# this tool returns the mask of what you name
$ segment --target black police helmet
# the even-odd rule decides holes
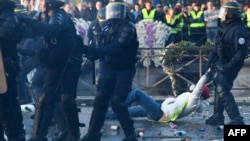
[[[125,3],[125,1],[123,0],[110,0],[109,3],[117,2],[121,3]]]
[[[15,0],[0,0],[0,10],[3,9],[8,9],[11,8],[9,9],[13,8],[14,10],[15,6]]]
[[[105,7],[101,8],[97,13],[97,17],[98,21],[103,22],[101,21],[105,21],[105,13],[106,15],[105,10],[106,12]]]
[[[60,0],[45,0],[46,6],[47,8],[51,9],[58,8],[62,7],[65,3]]]
[[[15,13],[19,15],[28,15],[28,11],[27,10],[23,5],[19,4],[17,5],[16,6],[14,10]]]
[[[231,2],[227,2],[223,5],[223,9],[224,7],[227,13],[226,16],[226,20],[230,19],[241,18],[242,7],[241,6],[238,2],[230,1]]]
[[[110,1],[106,7],[106,17],[105,15],[106,20],[121,19],[125,19],[126,17],[126,12],[127,4],[123,1],[125,0],[110,0]]]

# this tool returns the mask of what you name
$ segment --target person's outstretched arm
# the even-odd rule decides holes
[[[192,110],[196,110],[198,102],[200,101],[201,95],[203,88],[209,79],[211,74],[210,69],[204,73],[195,86],[195,87],[190,96],[188,100],[188,105],[186,106],[192,109]]]

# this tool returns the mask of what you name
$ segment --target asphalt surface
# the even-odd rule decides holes
[[[219,126],[210,126],[205,124],[205,120],[212,114],[213,110],[213,97],[210,97],[209,102],[210,100],[210,105],[204,113],[198,113],[194,112],[190,115],[186,117],[177,120],[177,121],[170,123],[161,123],[149,121],[145,118],[134,118],[134,124],[135,128],[139,131],[144,130],[143,136],[138,138],[139,141],[179,141],[183,140],[198,141],[223,141],[223,130],[220,129]],[[79,118],[81,123],[85,123],[87,127],[80,127],[81,132],[81,136],[87,133],[88,125],[92,109],[91,102],[93,97],[78,96],[77,99],[78,107],[82,110],[79,114]],[[120,127],[118,120],[106,120],[102,130],[102,141],[121,141],[124,136],[123,130],[120,128],[116,130],[111,129],[111,126],[116,126]],[[239,106],[240,111],[243,117],[246,124],[250,126],[250,111],[249,107],[250,103],[250,97],[246,95],[236,95],[235,98]],[[30,117],[34,112],[23,112],[26,135],[27,140],[31,136],[32,132],[33,121]],[[56,126],[52,125],[49,130],[48,136],[49,140],[53,140],[54,134],[55,136]],[[224,114],[226,117],[225,122],[230,122],[226,113]],[[182,134],[178,134],[181,130]]]
[[[218,126],[210,126],[205,124],[205,120],[213,113],[213,93],[209,99],[210,105],[204,113],[198,113],[194,112],[190,115],[177,120],[177,121],[170,123],[161,123],[149,121],[146,117],[144,118],[134,118],[134,125],[137,130],[144,130],[143,136],[138,138],[139,141],[182,141],[186,140],[195,141],[222,141],[224,133]],[[92,83],[92,75],[82,75],[79,81],[77,95],[77,99],[76,99],[78,106],[81,110],[79,113],[79,118],[81,123],[85,123],[86,126],[80,128],[81,136],[85,135],[87,131],[91,113],[92,109],[92,103],[94,98],[95,92],[95,88]],[[122,129],[119,124],[118,120],[106,120],[102,130],[102,141],[122,141],[124,134]],[[250,96],[248,92],[249,90],[243,92],[236,90],[232,91],[235,97],[236,102],[238,103],[239,107],[241,113],[244,118],[244,122],[248,125],[250,125],[250,108],[249,110],[250,102]],[[24,122],[26,133],[26,138],[29,139],[32,133],[33,120],[29,117],[34,113],[32,110],[23,112]],[[55,123],[49,128],[48,137],[49,141],[52,140],[57,131]],[[153,96],[153,98],[160,102],[165,99],[166,96]],[[225,117],[225,123],[229,122],[229,119],[226,113],[224,113]],[[111,126],[117,126],[120,128],[117,130],[111,129]],[[176,133],[180,132],[180,131],[184,133],[181,135]]]
[[[209,126],[204,124],[205,121],[209,116],[212,112],[213,106],[211,105],[205,112],[201,114],[195,113],[171,123],[161,123],[149,121],[145,118],[134,118],[134,124],[137,131],[144,131],[143,137],[138,137],[139,141],[145,140],[148,141],[179,141],[185,138],[191,141],[223,141],[223,130],[220,129],[219,126]],[[102,130],[103,136],[101,141],[121,141],[124,136],[123,130],[119,127],[118,130],[113,130],[110,126],[116,126],[120,127],[118,120],[106,120]],[[88,106],[82,106],[79,114],[80,122],[86,124],[86,127],[80,127],[82,137],[87,131],[92,107]],[[33,121],[30,117],[32,114],[32,112],[28,113],[24,113],[24,121],[26,132],[26,137],[27,139],[31,136],[32,132]],[[245,123],[249,125],[250,121],[249,114],[250,114],[249,105],[240,104],[240,110],[244,119]],[[48,137],[51,141],[54,136],[56,130],[56,126],[52,125],[49,130]],[[226,115],[226,122],[230,121]],[[181,131],[184,134],[176,134]]]
[[[211,104],[204,113],[198,113],[194,112],[190,115],[186,117],[177,120],[177,121],[170,123],[161,123],[149,121],[145,118],[134,118],[135,128],[138,130],[144,129],[144,133],[143,137],[139,137],[140,141],[144,140],[151,141],[178,141],[182,140],[186,138],[191,141],[216,141],[223,140],[223,135],[224,133],[219,126],[210,126],[205,124],[205,120],[213,113],[213,96],[210,101]],[[103,141],[121,141],[124,136],[122,130],[111,130],[111,126],[114,125],[119,126],[119,122],[116,120],[106,120],[103,130]],[[242,115],[246,124],[250,126],[250,115],[249,117],[250,111],[249,107],[250,101],[250,97],[242,96],[243,95],[236,97],[237,103],[239,104],[239,108]],[[84,106],[80,115],[82,122],[88,123],[90,113],[93,107]],[[226,113],[224,115],[226,116],[225,123],[230,121]],[[86,133],[87,127],[81,129],[82,133]],[[181,134],[175,134],[180,131],[184,131],[184,134],[180,135]]]

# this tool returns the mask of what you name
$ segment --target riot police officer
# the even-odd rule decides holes
[[[45,48],[41,49],[38,53],[39,60],[44,64],[46,68],[46,72],[44,80],[43,94],[37,99],[36,104],[36,108],[34,120],[33,134],[30,141],[46,141],[47,132],[50,125],[54,109],[55,103],[60,100],[62,104],[63,109],[67,127],[67,141],[77,141],[80,136],[79,125],[78,112],[75,101],[76,95],[76,90],[78,81],[81,71],[81,57],[82,55],[78,49],[81,48],[75,43],[79,43],[76,40],[78,36],[76,34],[76,30],[73,22],[69,16],[65,12],[61,7],[65,4],[58,0],[45,0],[40,3],[46,11],[49,17],[48,23],[41,22],[31,19],[23,19],[28,28],[29,26],[36,34],[40,36],[44,36],[45,40]]]
[[[88,34],[89,44],[94,46],[98,46],[103,41],[100,41],[104,35],[104,31],[103,33],[102,30],[105,30],[106,23],[105,16],[105,8],[106,7],[102,8],[97,12],[97,18],[91,22],[89,27],[88,30]]]
[[[5,134],[6,134],[9,141],[25,141],[25,131],[23,125],[23,119],[21,111],[17,97],[17,83],[16,81],[17,75],[20,69],[19,66],[19,61],[16,48],[18,42],[20,42],[22,37],[22,33],[21,29],[19,25],[19,21],[17,17],[14,13],[15,3],[11,0],[0,0],[0,48],[2,52],[3,64],[5,71],[4,73],[6,78],[7,86],[7,91],[0,94],[0,118],[1,128],[0,129],[4,130]],[[2,78],[0,84],[3,81]]]
[[[214,114],[210,118],[206,120],[206,124],[213,125],[219,125],[224,124],[224,118],[223,111],[225,110],[231,120],[228,124],[244,124],[243,119],[241,116],[233,95],[231,92],[232,86],[233,88],[233,83],[244,63],[244,60],[247,55],[247,45],[249,37],[246,29],[244,24],[241,20],[241,7],[239,3],[230,1],[225,3],[222,8],[220,12],[220,17],[223,22],[221,24],[218,30],[217,37],[216,45],[213,49],[209,56],[209,68],[216,68],[217,75],[214,79],[215,89],[214,110]]]
[[[80,141],[100,141],[101,135],[100,131],[103,125],[108,108],[110,102],[113,110],[116,114],[123,130],[125,134],[123,141],[137,141],[136,134],[135,136],[134,129],[133,120],[129,116],[128,110],[124,103],[128,95],[132,88],[132,81],[134,77],[136,70],[135,65],[137,61],[138,42],[137,37],[136,30],[134,26],[131,21],[127,17],[126,4],[121,0],[114,1],[110,1],[108,5],[105,8],[106,12],[105,17],[106,21],[94,29],[99,29],[98,34],[93,34],[93,36],[97,36],[101,37],[101,39],[97,37],[99,43],[93,47],[85,47],[84,52],[89,55],[100,58],[99,61],[99,73],[97,87],[97,94],[94,101],[93,108],[89,125],[88,132]],[[98,36],[102,34],[106,36]]]
[[[31,103],[32,101],[32,96],[29,90],[28,85],[29,82],[28,81],[27,75],[35,68],[39,68],[37,66],[39,65],[39,61],[36,55],[35,54],[35,50],[37,50],[43,47],[43,40],[41,37],[31,38],[25,38],[25,35],[19,44],[18,42],[17,48],[19,59],[20,68],[20,72],[17,78],[17,82],[18,94],[19,102],[20,104],[24,104]],[[16,15],[20,17],[29,17],[28,13],[27,8],[22,5],[16,5],[16,7],[14,10]],[[37,72],[38,69],[36,69]]]

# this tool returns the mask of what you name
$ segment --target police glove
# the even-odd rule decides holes
[[[216,65],[213,63],[209,62],[208,65],[207,70],[211,69],[209,70],[211,71],[215,71],[216,69]]]
[[[17,17],[18,19],[21,24],[24,24],[28,21],[26,20],[33,19],[28,16],[22,15],[17,15]]]
[[[94,55],[85,55],[87,56],[83,56],[85,57],[91,61],[95,61],[95,60],[99,59],[99,57]]]
[[[87,46],[83,44],[82,45],[81,50],[83,54],[89,54],[89,46]]]
[[[86,57],[90,60],[95,60],[101,57],[102,56],[103,56],[102,52],[100,51],[99,50],[97,47],[93,46],[89,46],[83,45],[82,49],[81,49],[83,54],[86,54]]]

